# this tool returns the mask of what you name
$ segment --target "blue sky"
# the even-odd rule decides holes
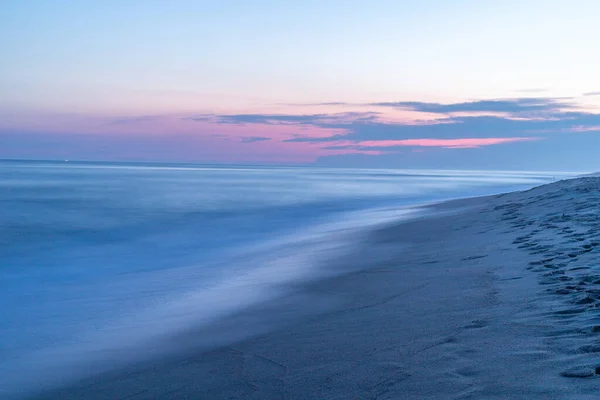
[[[52,0],[0,1],[0,157],[223,162],[357,166],[591,170],[600,168],[594,149],[600,149],[600,94],[600,53],[595,51],[600,33],[600,3],[592,0],[508,1],[322,1],[123,1],[81,2]]]

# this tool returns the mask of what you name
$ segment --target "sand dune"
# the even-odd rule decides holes
[[[343,276],[298,288],[296,296],[266,304],[223,322],[221,329],[244,329],[245,324],[267,323],[264,316],[283,322],[268,332],[236,344],[206,352],[197,351],[119,373],[103,375],[36,398],[46,399],[378,399],[597,399],[600,374],[600,202],[600,177],[587,177],[548,184],[528,191],[483,198],[454,201],[429,207],[430,215],[412,221],[387,225],[373,233],[348,261],[363,260],[368,269],[354,270]]]

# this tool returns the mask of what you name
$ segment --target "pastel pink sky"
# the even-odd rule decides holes
[[[300,136],[314,138],[322,138],[347,133],[345,128],[325,128],[309,124],[280,123],[274,124],[226,124],[213,121],[199,121],[190,119],[190,115],[172,114],[137,116],[91,116],[84,114],[43,114],[32,116],[25,113],[14,113],[3,116],[1,129],[30,132],[44,132],[49,135],[83,135],[93,137],[115,137],[160,138],[177,142],[183,138],[201,154],[211,153],[211,162],[225,162],[230,159],[239,162],[310,163],[324,156],[357,153],[373,155],[382,154],[378,149],[370,150],[369,147],[430,147],[457,148],[480,147],[535,139],[537,138],[456,138],[450,139],[420,138],[399,140],[357,141],[337,140],[327,143],[291,142],[285,141]],[[337,115],[377,109],[376,120],[382,123],[416,125],[442,123],[453,114],[442,116],[436,114],[406,110],[379,109],[375,107],[322,105],[313,107],[272,105],[260,108],[244,109],[246,113],[259,111],[263,114],[284,115],[306,115],[301,112]],[[131,148],[118,158],[148,158]],[[496,113],[454,113],[461,116],[472,115],[492,115]],[[188,160],[194,158],[190,155],[181,153],[181,158]],[[349,118],[341,123],[352,124],[353,119]],[[333,145],[347,148],[330,149]],[[251,138],[261,138],[254,142]]]
[[[463,165],[488,168],[488,160],[512,166],[541,154],[535,163],[549,168],[569,151],[570,159],[579,160],[584,153],[593,165],[600,124],[600,54],[597,50],[599,2],[580,0],[550,2],[541,0],[490,2],[433,0],[356,2],[338,1],[166,1],[126,2],[116,0],[81,2],[51,0],[0,2],[0,39],[0,54],[0,158],[40,158],[101,159],[283,164],[388,165]]]

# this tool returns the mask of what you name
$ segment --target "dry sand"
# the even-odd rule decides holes
[[[600,399],[600,307],[600,210],[600,178],[589,177],[563,181],[518,193],[444,203],[430,208],[438,214],[407,222],[391,224],[376,231],[348,262],[361,262],[370,267],[296,289],[295,294],[230,318],[211,334],[223,334],[264,326],[264,333],[208,352],[199,350],[118,373],[105,374],[36,398],[41,399],[341,399]],[[184,339],[191,343],[196,335],[206,335],[210,332],[192,332]]]

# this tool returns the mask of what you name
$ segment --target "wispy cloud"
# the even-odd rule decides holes
[[[200,122],[219,122],[218,117],[218,115],[214,114],[195,114],[197,115],[181,118],[184,120],[188,120]]]
[[[496,99],[444,104],[421,102],[387,102],[371,103],[371,107],[391,107],[436,114],[440,114],[440,118],[420,123],[413,121],[396,122],[382,119],[385,114],[378,112],[356,112],[305,114],[220,114],[195,116],[189,119],[204,121],[209,120],[217,124],[271,126],[296,126],[303,129],[302,133],[279,136],[278,141],[290,143],[309,143],[327,150],[381,150],[402,147],[425,147],[470,148],[528,141],[541,140],[554,133],[594,131],[600,124],[600,114],[579,111],[569,98],[519,98],[515,99]],[[312,128],[327,129],[331,133],[317,134],[311,133]],[[477,115],[482,112],[493,115]]]
[[[348,124],[363,122],[376,121],[379,114],[375,112],[348,112],[346,113],[322,114],[294,115],[280,114],[204,114],[186,118],[195,121],[210,121],[225,124],[251,124],[282,125],[286,124],[293,125],[319,125]]]
[[[474,148],[499,144],[539,140],[541,138],[535,137],[517,137],[515,138],[467,138],[445,139],[433,139],[429,138],[419,139],[390,140],[374,141],[364,141],[353,144],[347,144],[328,146],[324,149],[337,150],[347,149],[362,150],[393,151],[398,147],[432,147],[455,148]]]
[[[592,92],[588,92],[583,94],[583,96],[600,96],[600,91],[596,91]]]
[[[271,140],[272,139],[268,137],[250,136],[248,137],[241,137],[241,142],[244,143],[252,143],[266,141]]]
[[[519,98],[515,99],[504,99],[484,100],[446,104],[440,103],[416,102],[384,102],[370,103],[371,106],[384,107],[390,107],[421,112],[445,114],[463,112],[477,112],[504,113],[512,115],[516,115],[538,113],[554,113],[574,109],[574,105],[564,99],[546,98]]]

